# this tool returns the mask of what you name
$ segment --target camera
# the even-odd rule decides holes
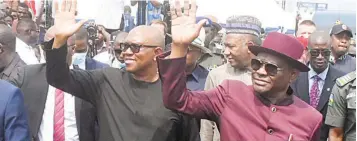
[[[87,49],[89,49],[88,54],[90,58],[91,56],[91,58],[95,56],[96,55],[97,55],[96,43],[98,39],[98,27],[94,22],[90,22],[92,23],[89,23],[86,27],[88,34],[88,44],[89,48]]]
[[[98,31],[98,27],[95,25],[91,24],[87,26],[88,37],[91,38],[98,38],[98,33],[97,35]]]

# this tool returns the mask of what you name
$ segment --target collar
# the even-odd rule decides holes
[[[279,102],[274,105],[281,106],[288,106],[292,104],[294,102],[293,97],[293,90],[289,85],[287,92],[286,92],[288,96]],[[255,95],[264,105],[269,106],[271,105],[271,103],[269,99],[264,97],[263,95],[256,93],[255,94]]]
[[[251,73],[251,70],[249,68],[245,69],[239,69],[235,68],[228,63],[226,63],[226,65],[228,73],[233,74],[238,74]]]
[[[16,47],[22,47],[32,50],[33,48],[20,39],[18,38],[16,38]]]
[[[308,75],[309,79],[311,79],[316,75],[318,75],[319,78],[324,81],[325,80],[330,66],[328,64],[328,66],[324,71],[319,74],[316,73],[312,68],[310,64],[309,63],[310,72],[309,70]]]
[[[346,59],[347,55],[347,54],[340,56],[342,57],[336,58],[331,54],[330,57],[330,62],[334,64],[338,61],[341,61]]]
[[[199,80],[200,75],[204,72],[204,68],[202,66],[198,65],[196,65],[196,66],[192,73],[187,76],[193,76],[191,77],[195,79],[194,80],[198,82]]]
[[[18,54],[16,53],[12,60],[11,61],[7,66],[2,73],[3,74],[7,76],[11,76],[10,75],[17,65],[20,60],[21,60]]]

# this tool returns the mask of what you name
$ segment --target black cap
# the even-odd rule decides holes
[[[334,25],[331,30],[330,32],[330,36],[332,36],[333,33],[335,35],[340,33],[344,31],[348,31],[348,32],[350,35],[350,37],[353,37],[353,35],[352,31],[347,25],[343,24],[336,24],[338,25]]]

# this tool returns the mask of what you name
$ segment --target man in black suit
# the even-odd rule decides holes
[[[56,129],[54,128],[55,124],[54,115],[57,115],[55,97],[58,97],[54,92],[58,90],[47,83],[46,76],[46,64],[39,64],[37,65],[32,65],[26,66],[20,69],[17,78],[12,82],[22,90],[24,94],[25,104],[29,113],[29,122],[31,138],[35,141],[40,141],[55,140]],[[98,126],[95,108],[88,102],[64,93],[65,94],[63,98],[64,104],[62,108],[64,108],[63,115],[64,120],[62,120],[64,133],[64,141],[68,140],[75,141],[93,141],[97,140],[99,127]],[[108,65],[87,58],[85,62],[85,70],[91,70],[109,67]],[[68,39],[68,47],[67,62],[70,66],[72,59],[74,42]],[[81,69],[77,66],[74,66],[75,69]]]
[[[328,33],[317,31],[315,32],[309,37],[308,47],[309,55],[309,60],[310,60],[309,64],[310,72],[301,72],[299,76],[296,81],[292,85],[292,87],[296,96],[308,103],[313,107],[320,111],[323,116],[325,121],[328,104],[327,105],[331,92],[331,91],[336,79],[344,74],[338,70],[334,68],[328,63],[331,51],[331,44],[330,39]],[[321,134],[320,141],[326,141],[328,136],[329,127],[325,124],[321,126]]]

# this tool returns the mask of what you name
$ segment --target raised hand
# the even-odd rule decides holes
[[[171,58],[181,57],[185,55],[187,49],[189,44],[196,38],[197,38],[199,34],[202,27],[206,21],[207,20],[203,20],[196,24],[196,13],[197,9],[196,2],[195,0],[192,0],[190,8],[189,1],[190,0],[185,0],[184,3],[184,13],[182,13],[180,2],[181,1],[177,0],[175,2],[175,7],[171,6],[170,9],[171,16],[172,22],[171,33],[172,31],[172,49]]]
[[[58,48],[62,46],[62,45],[66,43],[67,39],[80,29],[82,25],[87,21],[83,20],[77,23],[76,24],[75,18],[75,14],[77,6],[77,0],[62,0],[61,9],[59,9],[57,0],[55,0],[55,10],[56,10],[54,22],[55,34],[55,39],[54,43],[53,48]]]

